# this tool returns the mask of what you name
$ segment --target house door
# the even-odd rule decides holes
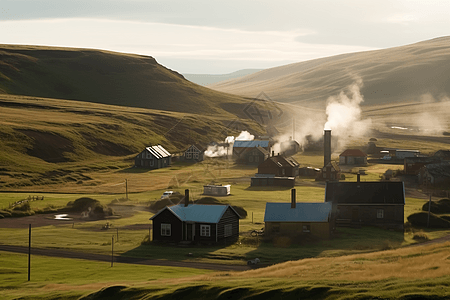
[[[358,208],[353,208],[352,211],[352,222],[359,222],[359,213]]]
[[[186,240],[189,241],[193,241],[194,239],[194,231],[195,229],[194,224],[190,223],[187,223],[186,226]]]

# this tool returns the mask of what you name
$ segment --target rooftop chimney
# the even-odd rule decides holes
[[[275,156],[274,153],[273,149],[272,152],[272,157]]]
[[[291,209],[295,209],[296,207],[296,189],[294,188],[292,189],[291,190]]]
[[[184,205],[184,207],[187,207],[189,204],[189,189],[185,189]]]
[[[326,166],[330,161],[331,163],[331,130],[324,130],[324,166]]]
[[[360,182],[360,174],[358,171],[357,176],[357,182]]]

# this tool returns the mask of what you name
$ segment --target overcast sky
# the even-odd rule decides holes
[[[101,49],[142,54],[153,56],[160,63],[181,73],[194,73],[221,74],[249,68],[266,68],[344,53],[386,48],[408,44],[443,36],[450,35],[450,1],[382,0],[373,1],[363,0],[275,0],[229,0],[225,1],[207,0],[45,0],[0,0],[0,44],[22,44],[64,46]]]

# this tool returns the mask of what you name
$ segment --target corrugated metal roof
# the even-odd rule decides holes
[[[165,149],[160,145],[156,145],[158,146],[154,146],[146,147],[146,150],[150,152],[153,156],[159,159],[162,158],[171,156],[171,154]]]
[[[291,208],[291,203],[272,203],[268,202],[266,205],[264,220],[264,222],[327,222],[329,218],[332,208],[332,203],[328,202],[320,203],[296,203],[296,208]]]
[[[182,221],[187,222],[218,223],[220,219],[225,212],[229,205],[211,205],[191,204],[186,207],[182,204],[174,206],[167,207],[162,210],[149,219],[153,220],[159,213],[165,209],[169,209],[173,213]]]
[[[267,140],[259,140],[243,141],[237,140],[239,141],[235,141],[233,147],[242,148],[247,148],[262,147],[269,147],[269,141]]]

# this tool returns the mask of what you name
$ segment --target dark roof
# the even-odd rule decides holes
[[[441,157],[446,159],[450,159],[450,150],[439,150],[433,155],[436,156]]]
[[[291,203],[273,203],[267,202],[266,206],[264,218],[264,222],[328,222],[329,220],[332,208],[332,204],[327,202],[315,203],[296,203],[296,208],[291,208]]]
[[[444,162],[440,163],[430,164],[424,166],[428,173],[435,177],[437,176],[444,177],[450,177],[450,163],[448,162]]]
[[[269,151],[264,148],[260,146],[258,146],[255,148],[265,155],[268,155],[269,153]]]
[[[340,171],[340,168],[338,164],[336,163],[338,162],[333,161],[329,162],[326,166],[323,167],[327,167],[329,165],[332,167],[338,172]]]
[[[201,152],[205,151],[206,147],[196,143],[189,146],[189,147],[184,150],[184,152],[191,148],[191,147],[195,147],[196,148]]]
[[[326,202],[334,201],[335,203],[342,204],[405,204],[404,187],[403,182],[326,182],[325,199]]]
[[[358,149],[348,149],[346,150],[339,155],[342,156],[347,156],[362,157],[366,157],[367,155],[362,151]]]
[[[279,167],[298,167],[299,165],[297,161],[294,158],[290,157],[287,158],[281,155],[276,155],[278,156],[273,156],[268,158],[267,160],[271,160],[272,161]]]

